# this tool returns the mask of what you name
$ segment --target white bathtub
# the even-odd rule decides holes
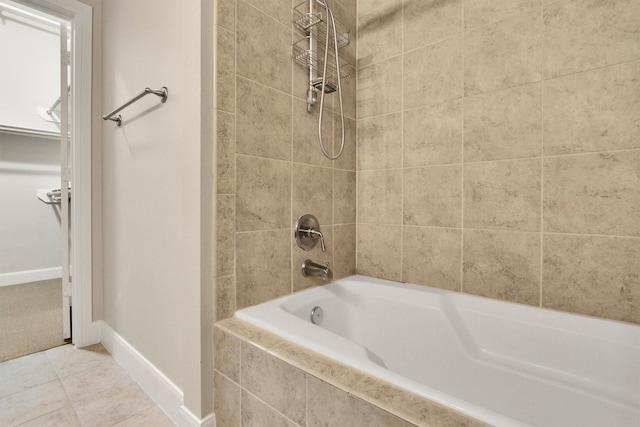
[[[360,276],[354,276],[320,287],[311,289],[239,311],[236,317],[269,331],[477,419],[499,426],[609,426],[613,427],[640,426],[640,326],[570,314],[423,287]],[[310,322],[310,311],[317,306],[322,308],[325,318],[319,326]]]

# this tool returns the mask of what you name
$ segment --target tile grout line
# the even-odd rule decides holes
[[[544,270],[544,80],[544,53],[540,57],[541,82],[539,90],[540,96],[540,153],[541,157],[540,164],[540,205],[539,209],[540,213],[540,233],[539,240],[540,244],[539,277],[539,285],[538,306],[543,307],[543,288],[544,282],[543,278]],[[541,23],[542,27],[541,32],[544,37],[544,5],[542,1],[540,7]],[[543,39],[541,50],[544,50],[544,41]]]
[[[238,76],[237,72],[238,68],[237,48],[238,32],[238,2],[236,1],[233,6],[234,14],[234,31],[233,72],[234,100],[233,98],[234,112],[234,141],[233,145],[234,149],[233,163],[234,169],[234,179],[233,190],[234,194],[232,242],[233,246],[233,276],[231,289],[233,293],[232,297],[233,305],[232,309],[234,313],[238,306],[237,277],[237,269],[238,261],[236,228],[237,220],[238,188],[238,146],[237,142],[238,128]]]
[[[359,40],[360,13],[359,13],[356,0],[356,19],[355,38],[356,42],[354,64],[355,72],[354,87],[354,93],[355,97],[354,102],[355,106],[354,111],[354,115],[356,116],[355,125],[355,158],[354,162],[355,176],[354,203],[355,222],[354,233],[354,250],[353,257],[354,261],[353,270],[354,275],[358,273],[358,252],[359,254],[358,233],[359,229],[358,222],[358,196],[359,192],[358,189],[359,177],[360,173],[359,166],[359,147],[360,127],[361,119],[358,113],[358,104],[357,99],[359,75],[359,71],[358,62],[360,45]]]
[[[466,135],[465,130],[465,90],[465,71],[464,73],[466,62],[465,48],[467,36],[463,30],[462,41],[462,95],[461,99],[462,111],[462,127],[461,150],[460,159],[461,163],[460,172],[461,176],[460,181],[460,192],[461,196],[460,207],[461,211],[460,216],[460,250],[459,283],[459,289],[462,294],[464,291],[464,237],[465,233],[464,222],[464,200],[465,194],[464,190],[465,164],[465,139]],[[461,2],[462,14],[462,23],[461,23],[464,31],[465,22],[465,12],[464,1]]]
[[[400,183],[401,187],[400,192],[400,222],[401,226],[399,231],[400,235],[400,253],[399,280],[404,281],[404,270],[405,257],[404,248],[405,243],[404,238],[404,195],[405,185],[404,152],[404,115],[403,111],[405,106],[404,92],[405,80],[405,71],[404,67],[405,59],[405,54],[404,50],[405,44],[405,18],[404,1],[401,4],[401,58],[402,58],[400,66],[401,70],[400,85],[401,110],[400,115],[400,124],[402,131],[400,135],[400,152],[401,178]]]
[[[289,223],[293,230],[295,218],[294,217],[293,201],[294,197],[294,182],[293,175],[294,157],[295,109],[295,97],[294,93],[295,79],[295,63],[290,58],[289,63],[290,67],[291,85],[290,89],[292,97],[290,107],[291,120],[290,133],[290,151],[289,155],[290,161],[289,167],[290,191],[289,201],[290,213]],[[294,256],[295,252],[294,247],[294,240],[289,240],[289,254],[290,258],[288,267],[290,274],[289,292],[290,294],[294,292]],[[290,23],[290,38],[292,43],[293,43],[295,31],[293,23]]]

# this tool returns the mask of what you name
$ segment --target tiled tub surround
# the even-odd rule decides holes
[[[385,427],[434,426],[479,427],[487,425],[350,367],[235,318],[231,318],[217,322],[214,329],[216,352],[214,377],[216,425],[223,427],[241,426],[362,426]]]
[[[497,426],[632,426],[640,422],[640,326],[570,314],[416,285],[406,284],[362,276],[352,276],[329,284],[238,311],[236,317],[343,363],[469,416]],[[325,315],[319,325],[311,323],[310,314],[314,307],[321,307]]]
[[[329,162],[316,150],[314,116],[305,113],[306,74],[289,63],[288,48],[296,37],[289,22],[289,10],[296,1],[218,0],[216,58],[216,156],[217,244],[216,299],[218,320],[231,317],[235,310],[314,285],[299,275],[298,265],[307,254],[315,261],[333,261],[336,278],[355,273],[359,273],[640,324],[640,235],[636,230],[640,209],[639,125],[640,3],[630,0],[444,0],[358,0],[338,0],[333,1],[339,18],[351,27],[354,37],[347,53],[357,58],[357,78],[346,85],[347,134],[352,143],[339,161]],[[216,325],[216,412],[218,425],[284,425],[295,425],[303,401],[307,425],[320,425],[320,416],[364,416],[361,425],[458,425],[473,424],[413,396],[380,381],[349,376],[325,359],[291,345],[248,329],[232,318]],[[328,253],[304,253],[293,246],[292,224],[303,213],[316,213],[329,242]],[[293,184],[303,176],[314,183],[315,199]],[[326,123],[326,134],[336,133],[335,121]],[[397,402],[409,402],[407,412],[397,411]],[[401,417],[368,406],[366,399]],[[259,389],[259,382],[276,384],[272,389]]]
[[[499,299],[640,324],[640,62],[640,2],[633,0],[443,0],[362,0],[358,2],[357,139],[357,274],[410,282]]]
[[[318,263],[330,262],[335,278],[355,274],[355,199],[356,183],[355,160],[356,148],[355,129],[355,77],[343,85],[346,141],[344,154],[336,162],[325,159],[320,150],[317,139],[318,106],[311,115],[306,112],[307,71],[293,63],[290,56],[291,44],[303,37],[291,25],[291,8],[303,0],[219,0],[217,4],[216,49],[216,220],[216,311],[218,319],[230,317],[236,309],[259,303],[302,289],[323,283],[321,278],[303,278],[299,267],[307,257]],[[328,249],[324,254],[318,246],[308,253],[297,247],[293,238],[293,228],[297,219],[304,214],[313,214],[318,218]],[[351,44],[340,51],[341,57],[355,65],[356,33],[356,13],[354,0],[328,0],[336,16],[351,29]],[[335,111],[339,109],[335,93],[325,97],[324,138],[329,148],[340,145],[340,117]]]

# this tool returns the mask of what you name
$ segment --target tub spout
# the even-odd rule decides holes
[[[321,277],[328,281],[333,280],[333,273],[329,266],[329,262],[324,265],[318,264],[308,259],[302,263],[302,273],[304,277],[316,276]]]

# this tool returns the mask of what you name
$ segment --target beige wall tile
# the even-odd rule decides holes
[[[465,29],[470,30],[502,20],[515,14],[535,8],[540,8],[541,4],[541,0],[464,0],[464,5]]]
[[[357,224],[357,273],[370,276],[392,280],[401,280],[402,273],[401,268],[402,226],[367,224]]]
[[[240,386],[233,382],[217,371],[214,371],[214,411],[216,415],[216,425],[222,427],[240,427],[241,397],[241,390]]]
[[[343,105],[345,116],[355,120],[358,117],[356,113],[356,109],[357,101],[356,97],[357,95],[356,87],[358,79],[358,74],[355,70],[349,79],[343,80],[342,84],[343,98]],[[336,95],[336,110],[339,111],[339,104],[337,104],[338,94],[334,94]]]
[[[397,168],[402,167],[402,113],[395,113],[379,117],[359,120],[357,124],[357,161],[359,170],[393,168]]]
[[[357,16],[357,0],[336,0],[334,3],[338,4],[336,5],[340,5],[354,18],[358,17]],[[352,27],[350,28],[354,28],[356,27]]]
[[[640,148],[640,78],[640,63],[636,62],[546,81],[544,83],[544,147],[545,155],[565,154],[633,148]]]
[[[555,77],[634,60],[640,59],[640,4],[635,0],[604,1],[600,0],[572,0],[568,1],[545,3],[544,10],[544,77]]]
[[[291,292],[291,229],[242,233],[236,233],[236,308],[240,309],[279,297]]]
[[[296,98],[306,102],[307,96],[307,90],[309,86],[309,71],[303,66],[295,62],[294,61],[293,68],[293,73],[292,77],[293,81],[293,96]],[[301,36],[297,31],[294,31],[292,43],[298,41]]]
[[[566,235],[544,234],[544,252],[542,302],[543,307],[640,324],[640,312],[637,308],[640,302],[640,238],[626,238]]]
[[[462,161],[463,119],[463,105],[462,100],[453,100],[437,105],[404,111],[403,116],[403,137],[404,167],[423,166],[441,164],[458,163]]]
[[[292,168],[292,212],[293,216],[291,225],[292,229],[300,216],[307,214],[312,214],[317,218],[321,227],[332,224],[333,222],[333,176],[332,169],[293,163]],[[285,194],[284,193],[278,198],[282,198]],[[282,200],[276,201],[282,204]]]
[[[396,57],[363,68],[359,68],[357,72],[357,112],[358,118],[365,118],[400,111],[402,107],[402,57]]]
[[[217,25],[218,25],[231,31],[235,31],[235,12],[236,0],[218,0],[216,4],[217,4]]]
[[[235,276],[228,276],[224,277],[219,277],[214,279],[216,288],[215,298],[216,310],[216,321],[232,317],[235,311]]]
[[[334,247],[333,226],[325,226],[321,224],[321,228],[324,238],[326,251],[323,252],[319,241],[313,249],[306,251],[300,248],[294,238],[292,238],[292,263],[291,267],[292,273],[292,284],[294,292],[316,286],[322,285],[328,283],[323,277],[304,277],[301,270],[302,263],[307,259],[311,259],[312,261],[322,265],[329,263],[329,268],[334,269]]]
[[[238,5],[236,61],[238,75],[242,76],[287,93],[291,93],[292,67],[290,56],[291,32],[290,26],[284,26],[270,18],[255,8],[248,5],[243,1],[239,1]],[[280,0],[272,4],[281,4]]]
[[[390,58],[399,54],[402,52],[402,30],[403,26],[402,1],[387,3],[387,4],[359,17],[357,30],[358,34],[358,56],[357,61],[358,67],[361,67]]]
[[[364,171],[359,172],[357,180],[358,201],[357,206],[357,219],[359,223],[402,224],[402,170],[398,169],[392,170]]]
[[[217,137],[216,152],[216,190],[218,194],[233,194],[235,191],[235,116],[218,110],[216,114],[217,119],[216,126]]]
[[[291,139],[292,107],[291,96],[251,81],[241,78],[237,78],[237,104],[236,149],[238,153],[285,160],[291,160]],[[270,141],[266,145],[265,141]]]
[[[286,26],[291,25],[291,11],[292,5],[290,0],[244,0],[238,2],[241,3],[245,1],[253,6]],[[294,1],[294,5],[296,5],[300,2]],[[239,11],[237,15],[241,15]],[[239,16],[237,20],[241,20]]]
[[[423,106],[437,104],[445,101],[462,97],[463,93],[463,39],[461,35],[406,53],[403,57],[403,86],[402,91],[403,95],[404,109],[408,109]]]
[[[462,290],[467,293],[489,297],[524,304],[539,305],[540,293],[540,237],[538,233],[507,232],[498,231],[464,230],[463,247],[463,279]]]
[[[333,201],[334,207],[334,217],[333,222],[336,224],[356,223],[356,172],[350,171],[334,170],[334,197]]]
[[[464,108],[464,155],[465,161],[474,161],[537,157],[541,156],[542,142],[541,83],[535,83],[504,90],[487,93],[465,99]]]
[[[234,274],[234,251],[235,249],[234,238],[235,212],[234,214],[235,202],[235,197],[232,195],[216,195],[216,207],[217,211],[216,220],[216,277],[226,276]]]
[[[307,102],[294,99],[293,104],[293,161],[303,163],[327,167],[332,167],[332,162],[323,155],[319,146],[318,124],[319,116],[319,107],[317,106],[312,109],[311,114],[307,112]],[[333,146],[333,125],[332,116],[327,110],[323,117],[323,141],[328,150]]]
[[[403,30],[404,44],[404,50],[407,51],[437,42],[450,37],[463,31],[462,24],[463,15],[462,0],[437,1],[413,0],[404,0],[404,26]]]
[[[260,427],[264,426],[277,427],[294,427],[299,426],[281,414],[275,411],[263,402],[251,394],[244,390],[242,390],[241,417],[241,425],[244,427]]]
[[[235,112],[236,93],[235,88],[235,33],[221,27],[216,27],[217,34],[216,59],[216,105],[218,109],[232,113]]]
[[[291,223],[291,164],[287,162],[244,156],[237,156],[236,161],[237,178],[236,215],[236,231],[246,231],[282,228],[289,228]]]
[[[389,3],[398,3],[398,4],[402,2],[402,0],[358,0],[357,5],[357,10],[358,16],[365,14],[370,12],[376,8]]]
[[[412,424],[377,407],[372,405],[320,380],[310,377],[308,383],[308,426],[353,426],[386,427],[399,426],[408,427]]]
[[[544,230],[551,232],[563,232],[636,236],[640,236],[640,157],[640,150],[623,152],[595,154],[545,159],[544,165]]]
[[[356,274],[356,224],[348,224],[346,225],[338,225],[334,226],[334,261],[333,268],[334,278],[336,279]]]
[[[460,227],[462,222],[462,182],[461,165],[447,165],[419,168],[404,168],[403,185],[403,225],[411,225],[446,227]]]
[[[456,291],[461,291],[461,250],[462,242],[461,237],[462,231],[457,229],[416,227],[403,227],[403,243],[402,280],[406,282]]]
[[[241,385],[248,391],[296,423],[303,425],[305,421],[306,399],[306,381],[304,372],[249,344],[242,342],[242,374]]]
[[[538,10],[526,13],[522,13],[499,22],[470,32],[465,36],[464,91],[467,96],[499,89],[512,87],[541,80],[541,32],[542,20]]]
[[[540,217],[541,213],[541,159],[536,159],[464,164],[464,227],[510,230],[531,231],[541,231]]]
[[[240,382],[240,360],[241,352],[240,347],[241,341],[240,339],[218,327],[214,327],[214,347],[216,350],[214,354],[214,368],[221,373],[233,381]]]
[[[356,169],[356,120],[351,118],[345,117],[344,125],[345,139],[345,143],[342,155],[337,159],[333,163],[334,168],[355,171]],[[337,154],[340,148],[342,136],[342,124],[340,118],[339,113],[334,113],[334,144],[333,155]],[[355,101],[355,95],[351,98]]]

